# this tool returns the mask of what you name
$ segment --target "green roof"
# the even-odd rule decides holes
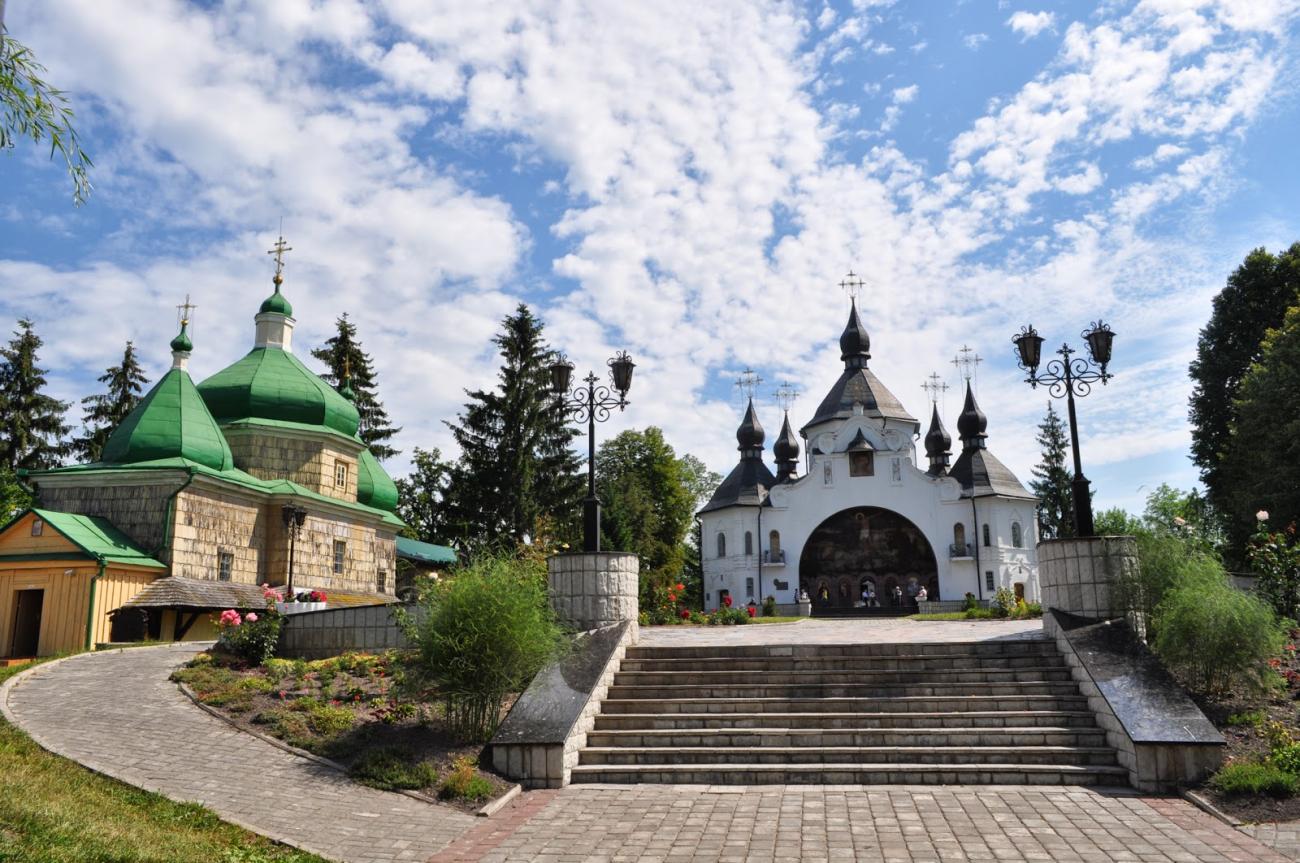
[[[184,458],[218,471],[233,468],[233,457],[225,438],[186,371],[173,368],[151,389],[111,434],[100,458],[107,464],[125,465],[167,458]]]
[[[292,422],[332,429],[350,437],[355,436],[359,425],[359,415],[356,408],[288,351],[273,347],[255,348],[242,359],[199,384],[197,389],[213,416],[221,423],[248,419],[263,419]]]
[[[139,547],[105,518],[43,509],[30,510],[57,532],[91,556],[105,562],[165,569],[165,565],[155,559]]]
[[[397,487],[389,475],[385,472],[369,449],[361,451],[358,457],[357,480],[357,503],[392,512],[396,510],[398,501]]]
[[[280,287],[277,283],[274,293],[264,300],[259,309],[259,314],[264,313],[273,313],[282,314],[286,316],[292,316],[292,306],[280,291]]]
[[[397,556],[419,562],[435,564],[442,563],[454,563],[458,560],[455,550],[449,547],[415,540],[399,535],[396,539],[396,550]]]
[[[187,332],[188,321],[182,321],[181,329],[177,336],[171,341],[170,346],[173,351],[189,352],[193,350],[193,344]]]

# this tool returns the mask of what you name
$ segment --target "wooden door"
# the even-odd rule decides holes
[[[32,657],[38,654],[44,593],[44,589],[25,589],[16,592],[14,629],[9,655],[15,657]]]

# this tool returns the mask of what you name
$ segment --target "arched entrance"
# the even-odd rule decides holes
[[[868,583],[872,584],[882,607],[894,603],[893,587],[901,587],[901,603],[910,603],[920,585],[937,585],[937,562],[931,545],[918,527],[899,514],[883,508],[865,506],[847,509],[833,515],[816,528],[804,545],[799,565],[800,584],[812,599],[814,608],[849,608],[861,601],[863,588]]]

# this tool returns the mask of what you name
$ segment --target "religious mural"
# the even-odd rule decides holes
[[[844,510],[823,522],[812,534],[804,547],[800,562],[800,585],[810,596],[815,607],[851,607],[864,604],[884,607],[912,602],[920,588],[926,588],[932,599],[937,599],[937,562],[930,544],[920,529],[901,515],[883,508],[863,506]]]

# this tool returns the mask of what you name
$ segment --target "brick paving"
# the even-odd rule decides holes
[[[1283,822],[1243,825],[1238,830],[1275,849],[1291,860],[1300,861],[1300,821]]]
[[[1232,861],[1276,863],[1290,859],[1178,799],[1072,787],[756,786],[587,785],[524,794],[491,819],[476,819],[451,809],[355,785],[336,773],[244,734],[197,709],[166,679],[169,670],[195,652],[193,644],[88,654],[46,667],[0,691],[0,708],[43,746],[101,772],[173,798],[203,803],[226,819],[279,840],[346,863],[412,860],[433,863],[570,863],[703,863],[868,860],[901,863],[932,861],[1063,861],[1067,863]],[[1297,838],[1293,824],[1247,828],[1284,849]]]
[[[282,750],[238,730],[198,709],[167,679],[171,669],[197,652],[193,644],[83,654],[37,670],[0,693],[0,701],[7,700],[7,717],[47,749],[130,784],[179,800],[199,802],[229,821],[282,842],[348,863],[425,860],[481,820],[450,808],[360,786],[335,771]]]
[[[638,644],[644,646],[749,645],[796,643],[805,644],[960,642],[1017,639],[1045,639],[1040,619],[1018,620],[918,621],[901,618],[825,619],[809,618],[798,622],[733,626],[647,626],[641,628]]]

